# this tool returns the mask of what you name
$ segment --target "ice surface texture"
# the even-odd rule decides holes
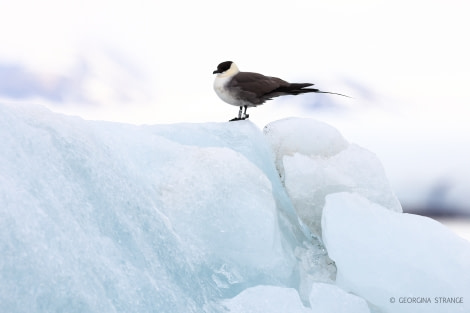
[[[351,274],[351,267],[363,272],[365,267],[387,271],[391,261],[382,257],[383,247],[392,231],[405,247],[409,237],[433,238],[452,248],[439,250],[431,263],[420,268],[420,285],[409,285],[399,297],[420,293],[414,289],[451,272],[444,263],[455,259],[450,255],[460,248],[459,260],[467,255],[468,243],[460,241],[443,227],[429,227],[419,217],[404,225],[392,219],[373,234],[374,244],[366,251],[359,243],[368,242],[376,214],[394,214],[401,217],[399,204],[391,191],[377,158],[369,152],[348,142],[332,127],[312,120],[288,119],[270,124],[263,133],[250,122],[139,126],[93,121],[55,114],[38,106],[17,106],[0,104],[0,307],[2,312],[279,312],[282,308],[290,308],[290,312],[332,312],[338,312],[338,298],[357,312],[400,312],[401,307],[384,304],[380,297],[408,282],[383,274],[382,280],[368,281],[370,276],[357,277]],[[345,191],[366,200],[360,203],[344,201],[334,202],[335,196]],[[352,250],[359,257],[369,257],[376,262],[373,266],[344,256]],[[453,290],[457,293],[468,286],[467,276],[462,274]],[[452,279],[468,265],[452,262]],[[418,270],[403,261],[396,264],[405,273]],[[372,293],[359,288],[365,283],[381,285]],[[344,234],[345,229],[362,225],[356,236]],[[337,282],[335,263],[328,257],[321,235],[338,268]],[[449,286],[444,284],[430,289],[433,293]]]
[[[251,123],[205,125],[205,130],[196,125],[171,126],[176,130],[186,129],[176,138],[165,139],[166,130],[161,127],[141,127],[102,122],[92,122],[53,114],[40,108],[1,106],[0,119],[2,148],[0,154],[0,305],[5,312],[48,312],[65,310],[71,312],[200,312],[203,307],[221,297],[234,296],[246,287],[262,282],[266,284],[293,284],[295,263],[291,245],[295,237],[287,228],[281,233],[276,201],[282,203],[282,193],[273,191],[269,176],[277,178],[275,169],[261,163],[271,156],[266,145],[254,146],[249,151],[255,159],[250,160],[236,149],[244,150],[251,140],[262,142],[262,135]],[[192,137],[196,143],[178,143]]]

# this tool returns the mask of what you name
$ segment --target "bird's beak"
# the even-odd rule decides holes
[[[221,73],[217,70],[216,70],[212,72],[214,73],[213,74]]]

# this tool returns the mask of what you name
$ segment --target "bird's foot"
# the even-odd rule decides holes
[[[234,121],[244,120],[248,117],[247,116],[245,117],[236,117],[230,120],[229,121],[229,122]]]

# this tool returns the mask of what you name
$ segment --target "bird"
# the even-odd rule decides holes
[[[238,117],[233,118],[230,121],[244,120],[250,116],[246,113],[248,107],[254,107],[264,104],[267,100],[271,100],[276,97],[288,95],[297,95],[305,93],[320,93],[333,94],[346,97],[350,96],[337,93],[324,91],[314,88],[306,88],[315,85],[311,83],[291,83],[276,77],[272,77],[257,73],[251,72],[241,72],[233,61],[226,61],[219,64],[212,74],[218,74],[215,78],[213,87],[218,97],[227,103],[239,107]]]

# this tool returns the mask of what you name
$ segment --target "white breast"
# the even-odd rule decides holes
[[[226,87],[228,83],[232,78],[231,76],[227,77],[223,77],[217,76],[214,81],[214,85],[213,86],[216,93],[223,101],[229,104],[236,106],[241,106],[240,100],[233,97],[229,89],[226,88]]]

